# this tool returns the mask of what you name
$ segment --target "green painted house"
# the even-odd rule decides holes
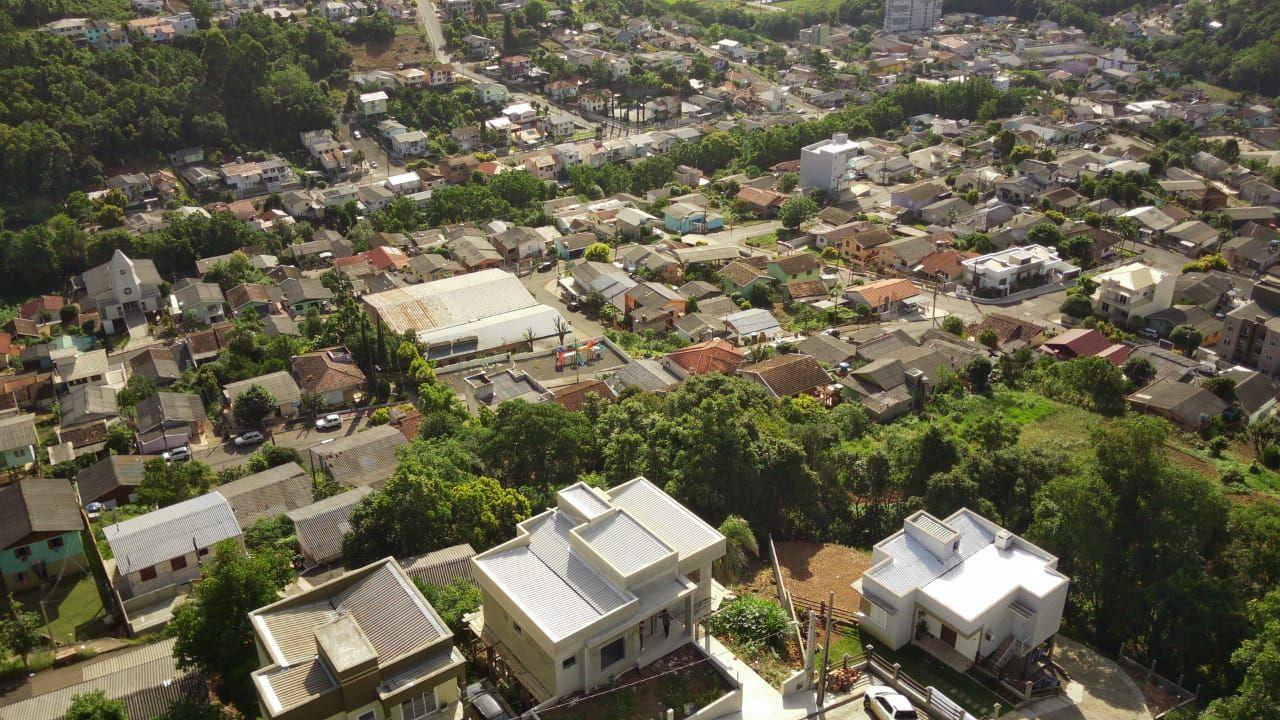
[[[765,270],[771,276],[782,284],[808,280],[816,280],[821,278],[822,263],[816,254],[808,252],[800,252],[778,258],[767,263]]]
[[[0,415],[0,469],[22,469],[34,463],[36,458],[35,454],[38,441],[35,428],[35,416],[27,413]]]
[[[81,536],[84,524],[75,492],[70,481],[58,478],[25,478],[0,488],[0,579],[6,592],[14,592],[38,586],[45,582],[83,572],[88,567]]]

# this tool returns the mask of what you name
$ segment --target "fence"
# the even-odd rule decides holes
[[[777,557],[776,548],[770,534],[768,538],[768,550],[778,594],[779,603],[786,613],[790,621],[793,638],[799,648],[804,661],[804,668],[788,677],[779,689],[784,695],[811,687],[813,679],[811,660],[812,655],[806,641],[806,637],[802,630],[790,593],[786,588],[785,581]]]
[[[1122,643],[1118,655],[1118,661],[1122,668],[1126,666],[1132,669],[1137,673],[1143,675],[1146,681],[1162,691],[1174,696],[1176,702],[1174,706],[1154,714],[1155,720],[1159,720],[1170,713],[1194,702],[1198,697],[1199,686],[1194,692],[1181,686],[1185,676],[1180,676],[1176,682],[1156,672],[1158,660],[1152,660],[1149,666],[1141,663],[1134,658],[1124,655],[1127,643]]]
[[[886,658],[876,653],[871,645],[866,645],[867,668],[890,686],[909,698],[914,704],[936,720],[978,720],[975,717],[934,687],[922,685],[902,671],[899,663],[892,663]],[[996,718],[1000,717],[1000,705],[996,704],[991,717]]]

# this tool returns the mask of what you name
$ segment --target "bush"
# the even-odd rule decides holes
[[[1264,448],[1257,458],[1266,468],[1273,470],[1280,468],[1280,446],[1273,445]]]
[[[388,408],[379,408],[370,415],[369,421],[369,425],[374,426],[378,426],[388,424],[390,421],[390,414]]]
[[[963,336],[965,329],[964,321],[959,317],[955,315],[949,315],[942,321],[941,326],[943,330],[957,336]]]
[[[785,634],[788,624],[788,618],[780,606],[772,601],[755,597],[741,597],[730,604],[708,620],[712,634],[727,635],[743,643],[779,648],[785,645]]]
[[[1216,436],[1209,441],[1208,445],[1210,453],[1215,458],[1220,457],[1230,444],[1228,438],[1221,436]]]

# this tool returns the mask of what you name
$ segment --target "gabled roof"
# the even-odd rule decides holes
[[[320,350],[293,357],[291,363],[293,370],[299,381],[299,386],[303,393],[324,394],[328,392],[362,387],[368,379],[344,348]]]
[[[219,542],[241,536],[241,529],[227,501],[216,492],[199,496],[104,528],[103,532],[115,558],[117,571],[123,576],[199,549],[207,548]]]
[[[713,338],[669,353],[666,358],[692,375],[714,372],[730,374],[736,371],[746,359],[746,354],[722,338]]]
[[[141,484],[144,465],[148,458],[144,456],[132,455],[110,455],[82,470],[77,474],[76,483],[82,501],[87,503],[96,501],[118,489],[135,487]]]
[[[778,267],[785,275],[792,276],[807,273],[821,268],[821,262],[815,254],[807,252],[801,252],[785,256],[770,262],[769,265]]]
[[[638,387],[646,391],[655,392],[665,390],[675,386],[681,382],[680,378],[669,371],[659,361],[650,359],[635,359],[615,370],[614,379],[624,387]]]
[[[74,489],[69,481],[61,478],[22,478],[16,482],[0,487],[0,549],[7,549],[36,536],[50,536],[82,530],[84,525]]]
[[[472,570],[471,559],[476,554],[473,548],[467,543],[457,545],[414,557],[405,559],[400,563],[405,573],[415,581],[440,587],[448,585],[456,579],[472,580]]]
[[[65,428],[92,421],[117,416],[119,412],[116,396],[116,390],[104,385],[80,385],[73,388],[63,397],[60,418],[60,425]]]
[[[1189,427],[1197,427],[1201,416],[1213,417],[1220,415],[1228,408],[1228,404],[1212,393],[1191,383],[1184,383],[1165,378],[1156,381],[1127,396],[1129,403],[1141,409],[1156,409],[1170,414]]]
[[[259,386],[268,391],[280,405],[291,403],[296,404],[301,402],[301,392],[293,377],[287,371],[278,371],[269,374],[227,384],[223,389],[225,397],[232,403],[242,394],[255,385]]]
[[[857,347],[846,341],[823,332],[807,337],[797,344],[797,351],[810,356],[823,363],[833,366],[852,360],[856,353]]]
[[[910,280],[898,278],[896,279],[885,279],[847,288],[845,293],[855,293],[867,304],[872,307],[879,307],[888,302],[900,302],[920,294],[919,290]]]
[[[296,463],[289,462],[258,473],[252,474],[217,487],[214,491],[226,499],[240,525],[246,528],[259,519],[286,513],[312,504],[312,480],[305,470]]]
[[[739,374],[762,385],[775,397],[789,397],[812,391],[832,383],[830,377],[814,358],[808,355],[792,353],[780,355],[761,362],[743,366],[739,369]]]
[[[293,522],[297,531],[300,545],[306,554],[317,562],[323,563],[341,556],[342,537],[350,531],[348,520],[356,505],[374,490],[366,486],[353,489],[286,513]]]
[[[38,441],[35,429],[35,416],[27,413],[16,413],[0,416],[0,452],[22,448],[29,445],[33,445]]]
[[[341,437],[330,444],[315,446],[309,450],[325,467],[334,480],[350,487],[365,486],[379,487],[395,470],[398,460],[396,450],[409,443],[394,426],[382,425]]]
[[[196,395],[168,392],[159,392],[154,395],[144,399],[135,406],[135,414],[139,431],[144,433],[158,427],[164,422],[183,423],[207,423],[207,416],[201,398]]]

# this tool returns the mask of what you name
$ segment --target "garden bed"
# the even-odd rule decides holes
[[[600,718],[623,720],[631,718],[644,719],[659,717],[669,708],[677,710],[677,717],[685,717],[690,709],[696,711],[730,692],[734,689],[707,658],[692,645],[685,645],[645,667],[630,671],[617,678],[610,686],[593,690],[590,694],[574,693],[549,710],[539,712],[538,716],[544,720],[594,720]]]

